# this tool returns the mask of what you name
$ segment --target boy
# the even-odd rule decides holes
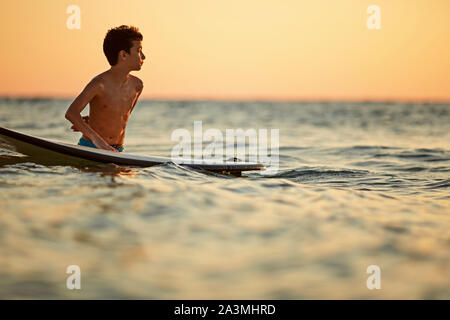
[[[64,117],[74,125],[70,128],[83,134],[78,143],[80,145],[117,152],[122,152],[126,126],[130,115],[143,89],[143,82],[138,78],[129,74],[130,71],[137,71],[141,69],[145,57],[142,51],[142,43],[143,37],[136,27],[122,26],[111,29],[106,34],[103,45],[103,51],[111,67],[110,69],[93,78],[80,94],[73,102],[68,109]],[[80,112],[90,103],[89,116],[82,118]]]

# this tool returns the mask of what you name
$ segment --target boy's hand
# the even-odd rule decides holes
[[[119,151],[105,142],[105,141],[99,139],[95,139],[97,140],[93,141],[94,145],[99,149],[101,149],[115,152],[119,153]]]
[[[74,126],[76,125],[72,125],[71,128],[74,132],[78,132],[80,131],[79,129]],[[82,118],[88,125],[89,116],[83,116]]]

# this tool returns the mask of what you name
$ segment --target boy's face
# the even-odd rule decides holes
[[[129,64],[130,69],[132,70],[136,70],[136,71],[140,70],[142,65],[145,58],[145,56],[142,51],[142,41],[134,40],[135,41],[132,41],[133,45],[130,49],[130,54],[127,54],[127,58],[126,59]]]

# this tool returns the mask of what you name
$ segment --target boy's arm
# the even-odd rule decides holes
[[[68,120],[80,131],[94,143],[94,145],[101,149],[117,152],[117,150],[111,146],[96,132],[84,121],[80,113],[86,106],[97,94],[101,93],[103,89],[103,85],[99,79],[93,79],[72,103],[66,112],[65,117]]]
[[[131,109],[130,113],[132,112],[141,94],[143,90],[143,83],[140,79],[136,79],[138,80],[137,89],[135,89],[139,92],[138,93],[134,102]]]

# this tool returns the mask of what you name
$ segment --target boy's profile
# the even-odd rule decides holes
[[[140,70],[145,57],[142,51],[142,43],[143,37],[136,27],[122,26],[111,29],[106,34],[103,45],[103,52],[112,68],[94,77],[79,95],[72,103],[64,116],[73,124],[72,129],[83,134],[78,143],[79,145],[119,152],[123,151],[123,145],[125,134],[125,129],[130,115],[143,89],[143,82],[138,78],[129,74],[132,71]],[[82,117],[81,113],[89,102],[89,117]]]

